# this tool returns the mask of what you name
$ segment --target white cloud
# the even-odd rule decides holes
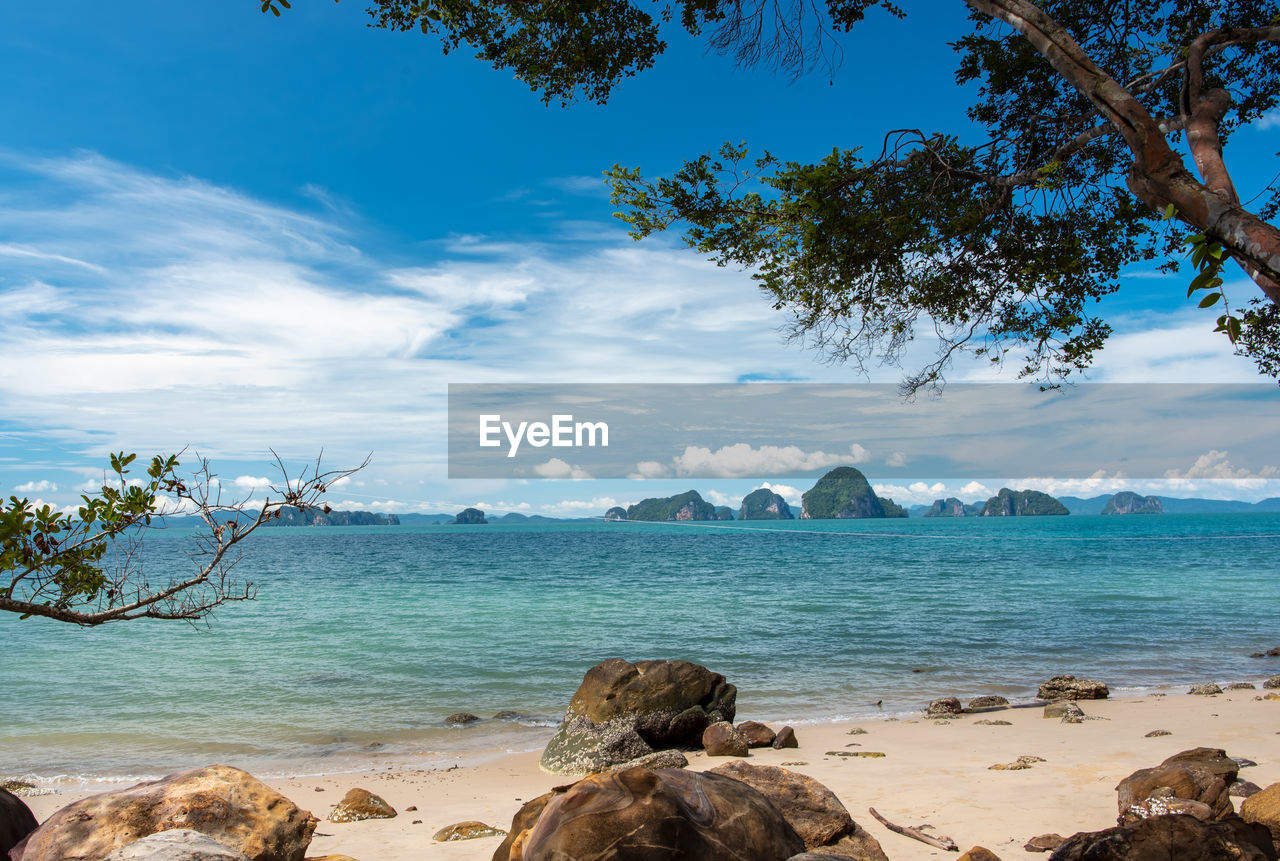
[[[609,509],[616,506],[626,507],[625,503],[620,502],[612,496],[601,496],[586,500],[564,500],[542,509],[550,513],[571,516],[580,516],[594,514],[601,516]]]
[[[959,490],[959,497],[962,501],[985,500],[996,494],[995,491],[978,481],[971,481],[963,485]]]
[[[1165,473],[1167,478],[1181,478],[1244,479],[1276,476],[1278,470],[1273,466],[1265,466],[1257,473],[1252,473],[1247,468],[1234,468],[1228,459],[1228,452],[1212,449],[1198,457],[1186,471],[1170,470]]]
[[[873,489],[878,496],[892,498],[898,505],[927,504],[938,498],[946,495],[947,488],[945,484],[939,482],[931,485],[924,482],[914,482],[906,486],[894,484],[874,484]]]
[[[700,491],[700,495],[707,501],[718,507],[725,506],[735,508],[739,506],[741,501],[741,497],[734,497],[716,490]]]
[[[14,487],[14,490],[20,493],[45,492],[56,492],[58,488],[56,483],[46,480],[41,480],[37,481],[29,481]]]
[[[822,451],[807,452],[796,446],[776,446],[764,445],[757,448],[745,443],[738,443],[713,450],[699,446],[688,446],[682,454],[674,458],[675,475],[686,476],[735,478],[807,472],[847,464],[866,452],[862,447],[855,444],[848,453],[829,454]]]
[[[545,463],[534,466],[533,471],[538,475],[544,478],[561,479],[591,479],[590,473],[583,469],[558,458],[553,458]]]
[[[907,455],[903,452],[893,452],[886,458],[885,462],[886,466],[893,467],[904,467],[907,463]]]
[[[230,482],[230,485],[238,489],[250,490],[265,489],[270,487],[273,483],[271,479],[264,477],[257,477],[249,475],[240,475]]]
[[[643,461],[636,464],[635,471],[626,476],[630,479],[655,479],[669,477],[671,473],[670,469],[661,463],[654,461]]]
[[[770,483],[766,481],[759,485],[758,489],[762,488],[770,490],[783,498],[791,507],[799,507],[802,503],[803,491],[790,485]]]
[[[1256,122],[1255,127],[1260,130],[1270,130],[1276,128],[1280,128],[1280,108],[1274,108],[1267,112]]]

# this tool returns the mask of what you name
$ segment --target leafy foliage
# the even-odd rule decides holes
[[[136,455],[121,453],[110,456],[110,468],[98,493],[81,497],[82,504],[73,511],[57,511],[47,504],[37,507],[27,498],[10,497],[8,504],[0,503],[0,578],[8,577],[8,586],[0,586],[0,609],[19,613],[21,617],[40,616],[87,626],[141,617],[198,620],[223,603],[250,599],[254,594],[253,584],[233,582],[230,572],[240,557],[232,549],[270,519],[279,518],[282,508],[317,508],[319,498],[333,482],[362,468],[322,472],[318,461],[293,479],[277,457],[281,480],[259,506],[250,507],[248,499],[222,502],[219,483],[204,459],[191,476],[180,475],[178,455],[152,457],[144,479],[130,478]],[[195,571],[153,583],[144,567],[143,539],[148,528],[162,527],[167,517],[184,513],[198,515],[207,531],[193,535]]]

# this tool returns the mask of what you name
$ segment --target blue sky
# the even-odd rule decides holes
[[[193,451],[209,457],[227,485],[246,492],[268,476],[269,446],[298,463],[322,450],[336,467],[374,455],[374,464],[334,494],[337,505],[381,510],[456,510],[465,505],[560,514],[600,514],[606,506],[687,489],[688,481],[449,481],[445,476],[445,394],[447,383],[722,382],[759,378],[845,383],[862,379],[780,339],[783,323],[744,273],[714,267],[665,238],[634,244],[612,216],[600,173],[616,162],[659,174],[728,139],[805,161],[836,147],[875,146],[894,127],[962,128],[965,94],[952,83],[954,57],[945,42],[964,31],[962,4],[938,2],[900,22],[875,14],[846,41],[840,69],[792,82],[767,70],[742,70],[679,37],[655,68],[623,84],[608,105],[545,106],[522,84],[460,52],[446,58],[430,38],[369,29],[360,2],[300,2],[280,19],[262,15],[250,0],[209,4],[63,2],[0,7],[0,110],[5,119],[0,151],[0,490],[65,506],[98,477],[108,451]],[[1256,382],[1258,378],[1183,297],[1182,280],[1137,273],[1105,308],[1118,331],[1090,378],[1102,382]],[[1178,493],[1255,498],[1280,493],[1274,482],[1238,473],[1227,440],[1206,440],[1204,464],[1186,463]],[[1245,196],[1275,173],[1279,120],[1239,133],[1228,155]],[[981,488],[921,476],[884,487],[902,503],[953,493],[973,498],[1015,476],[974,476]],[[697,481],[707,498],[734,504],[759,480]],[[1112,476],[1089,483],[1041,482],[1047,490],[1085,494],[1121,486]],[[960,366],[954,379],[991,379],[987,368]],[[773,480],[792,490],[813,482],[804,475]],[[900,372],[883,368],[871,380],[894,383]],[[779,445],[786,444],[786,416],[779,416]]]

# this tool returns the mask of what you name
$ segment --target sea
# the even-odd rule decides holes
[[[1016,702],[1033,698],[1039,682],[1063,672],[1103,680],[1117,693],[1183,689],[1194,682],[1260,681],[1280,670],[1280,659],[1248,656],[1280,644],[1280,514],[1248,514],[677,523],[575,522],[503,525],[263,529],[249,539],[234,574],[258,587],[255,600],[225,605],[203,623],[140,620],[86,629],[40,619],[0,618],[0,774],[66,785],[137,780],[220,761],[269,777],[461,765],[544,746],[586,670],[607,657],[689,659],[723,674],[738,688],[738,719],[806,724],[916,714],[932,697],[1001,694]],[[145,542],[145,569],[155,581],[191,570],[190,537],[164,531]],[[484,718],[465,727],[445,723],[459,711]]]

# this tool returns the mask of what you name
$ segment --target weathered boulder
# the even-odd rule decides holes
[[[27,838],[22,855],[23,861],[68,861],[103,858],[115,849],[157,832],[182,828],[196,830],[256,861],[302,861],[316,824],[316,818],[247,773],[223,764],[178,773],[122,790],[95,795],[65,807],[54,813]]]
[[[1237,777],[1238,766],[1222,749],[1196,748],[1173,755],[1156,767],[1138,770],[1120,782],[1116,787],[1118,811],[1122,816],[1131,805],[1141,804],[1153,797],[1169,797],[1201,802],[1208,805],[1215,819],[1219,820],[1234,813],[1228,790]]]
[[[986,695],[972,698],[967,705],[967,709],[971,711],[986,710],[1005,707],[1009,705],[1009,700],[1003,696],[995,695]]]
[[[810,777],[778,767],[757,765],[736,761],[716,767],[709,772],[733,778],[751,786],[766,797],[800,836],[807,851],[829,846],[861,861],[887,861],[878,841],[855,822],[837,796],[824,785]]]
[[[1215,683],[1205,683],[1192,686],[1187,693],[1194,695],[1214,695],[1222,693],[1222,688]]]
[[[641,767],[652,769],[673,768],[686,768],[689,764],[689,759],[680,751],[672,749],[649,753],[623,763],[609,767],[609,771],[625,770],[626,768]]]
[[[804,843],[778,810],[761,793],[746,784],[718,774],[638,768],[587,777],[560,793],[552,793],[533,825],[506,848],[508,861],[554,861],[558,859],[612,858],[651,861],[694,859],[701,861],[783,861],[804,850]]]
[[[776,738],[776,733],[765,724],[754,721],[747,721],[738,724],[735,729],[747,739],[748,747],[755,748],[769,747]]]
[[[1024,850],[1028,852],[1050,852],[1056,850],[1065,842],[1065,838],[1056,833],[1046,833],[1030,838],[1024,846]]]
[[[482,720],[479,716],[468,712],[458,712],[450,715],[445,718],[445,723],[449,725],[460,726],[468,725]]]
[[[30,809],[23,800],[6,789],[0,788],[0,859],[6,858],[8,852],[37,828],[39,823]]]
[[[1241,779],[1237,779],[1229,788],[1229,794],[1233,797],[1248,798],[1262,791],[1262,788],[1250,781]]]
[[[226,846],[203,833],[189,829],[174,829],[156,833],[118,848],[106,856],[102,861],[247,861],[247,856]]]
[[[1270,689],[1275,689],[1280,688],[1280,675],[1272,675],[1263,682],[1263,688]]]
[[[773,749],[779,749],[798,748],[798,742],[794,730],[791,726],[787,725],[778,730],[772,743]]]
[[[528,835],[549,802],[555,795],[564,793],[569,787],[565,786],[554,789],[523,804],[514,816],[506,837],[494,852],[491,861],[519,861],[524,858],[523,848]]]
[[[1074,718],[1084,719],[1085,714],[1081,708],[1073,701],[1067,700],[1047,703],[1043,710],[1043,718],[1059,718],[1063,719]]]
[[[1109,689],[1105,683],[1097,681],[1077,678],[1073,675],[1060,675],[1052,678],[1039,686],[1037,695],[1040,700],[1058,700],[1103,699],[1109,697]]]
[[[1280,847],[1280,782],[1253,793],[1246,797],[1241,806],[1240,815],[1246,822],[1259,824],[1267,828],[1272,836],[1273,841]]]
[[[958,857],[955,861],[1002,861],[994,852],[981,846],[975,846]]]
[[[707,727],[702,736],[702,744],[708,756],[728,756],[743,757],[748,755],[749,745],[747,738],[736,729],[733,725],[726,721],[720,721]]]
[[[1133,823],[1096,832],[1083,832],[1073,835],[1050,857],[1050,861],[1206,861],[1275,861],[1276,855],[1265,828],[1234,818],[1219,822],[1203,822],[1191,816],[1170,815],[1144,819]]]
[[[432,839],[438,842],[448,842],[500,836],[506,836],[506,832],[478,821],[465,821],[444,827],[435,832]]]
[[[942,697],[934,700],[930,702],[926,710],[926,717],[948,717],[960,714],[963,710],[959,699],[955,697]]]
[[[613,657],[588,670],[566,712],[564,722],[545,749],[541,762],[544,769],[554,772],[579,774],[597,772],[660,749],[700,747],[702,734],[713,722],[734,720],[737,689],[722,676],[694,663],[659,660],[630,662]]]
[[[397,816],[396,810],[387,802],[379,796],[359,787],[350,789],[343,798],[330,813],[328,820],[339,823],[361,821],[373,819],[388,819]]]

